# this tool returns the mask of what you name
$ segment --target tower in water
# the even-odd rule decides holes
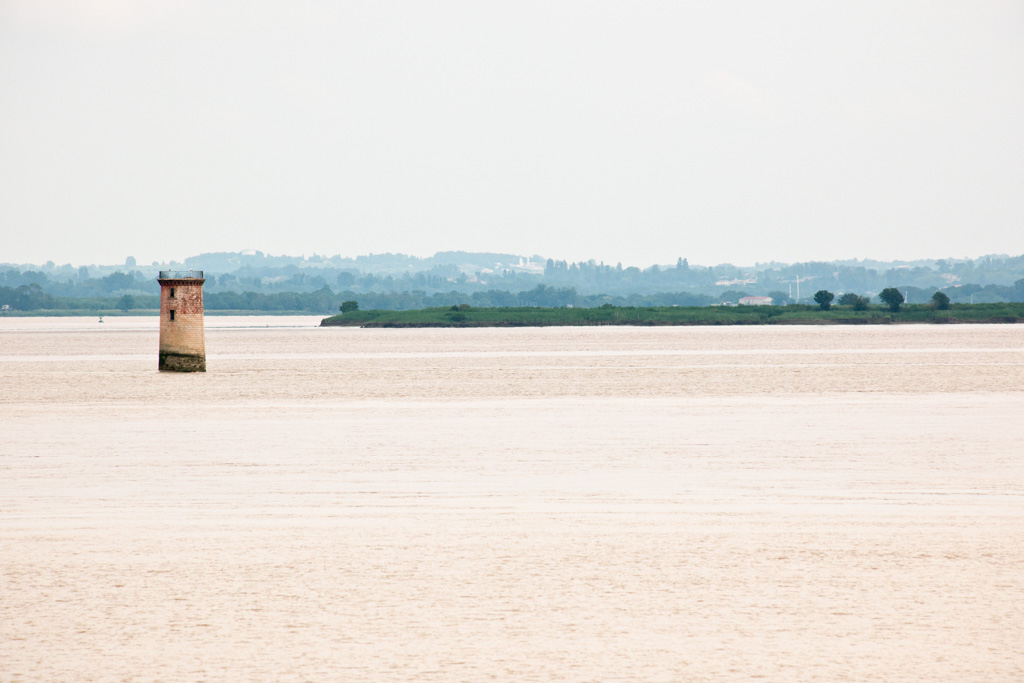
[[[159,356],[159,370],[171,372],[206,372],[204,328],[204,312],[202,287],[204,283],[203,271],[159,271],[158,278],[161,288]]]

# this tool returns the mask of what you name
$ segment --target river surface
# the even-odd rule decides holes
[[[187,375],[157,373],[157,318],[0,318],[0,681],[354,681],[1007,680],[1024,680],[1024,326],[572,328],[428,330],[319,329],[314,318],[207,318],[208,373]]]

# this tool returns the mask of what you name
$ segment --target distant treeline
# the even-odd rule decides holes
[[[582,295],[573,288],[538,285],[531,289],[517,292],[494,290],[470,293],[455,291],[429,294],[421,291],[359,293],[351,290],[335,291],[326,286],[314,292],[204,292],[204,300],[207,311],[282,312],[306,312],[314,314],[328,314],[338,311],[342,302],[355,300],[361,310],[415,310],[468,304],[476,308],[596,308],[606,305],[621,307],[699,307],[723,303],[723,298],[687,292],[663,292],[652,294],[606,295]],[[113,312],[154,311],[159,308],[159,295],[142,295],[124,294],[120,296],[79,298],[52,296],[36,284],[13,287],[0,286],[0,308],[13,311]],[[975,303],[1024,302],[1024,279],[1011,288],[995,285],[969,288]],[[910,303],[926,303],[937,290],[904,287]],[[964,288],[944,288],[953,303],[971,303],[971,295],[963,292]],[[744,292],[732,291],[725,303],[734,304]],[[776,305],[791,303],[785,299],[778,299]]]
[[[941,289],[955,302],[995,302],[1021,300],[1024,287],[1024,256],[995,255],[976,259],[929,259],[913,261],[816,261],[788,264],[771,262],[746,267],[723,263],[712,266],[693,265],[681,257],[668,264],[639,268],[590,260],[574,262],[497,253],[441,252],[425,259],[401,254],[380,254],[347,258],[271,256],[260,252],[236,253],[222,252],[189,257],[182,263],[139,265],[130,256],[122,266],[22,265],[17,267],[0,264],[0,287],[13,288],[36,285],[53,298],[95,298],[158,295],[157,271],[193,269],[205,272],[204,292],[247,297],[291,293],[314,294],[328,289],[382,308],[409,308],[449,301],[453,290],[462,297],[475,296],[481,306],[501,306],[540,285],[559,291],[573,291],[576,297],[609,297],[628,302],[638,295],[655,303],[685,294],[700,300],[730,303],[745,295],[772,297],[776,303],[809,303],[816,290],[872,296],[889,286],[901,289],[913,303]],[[564,296],[560,305],[591,305],[585,300],[569,301]],[[269,297],[260,305],[274,307],[275,301]]]
[[[784,264],[693,266],[683,257],[671,265],[641,268],[590,262],[572,262],[493,253],[443,252],[424,259],[398,254],[382,254],[346,259],[339,257],[274,257],[257,252],[202,254],[179,263],[138,266],[130,256],[124,266],[79,266],[47,264],[28,269],[0,267],[0,307],[14,311],[51,311],[150,310],[158,307],[157,269],[193,268],[204,271],[206,305],[209,310],[326,313],[336,310],[341,301],[356,300],[364,310],[410,310],[468,303],[476,307],[595,307],[608,303],[618,306],[704,306],[715,303],[734,304],[744,296],[769,296],[775,305],[809,303],[817,290],[874,297],[884,288],[897,287],[910,303],[923,303],[940,290],[954,303],[991,303],[1024,301],[1024,256],[894,262],[843,261]]]
[[[650,295],[613,296],[601,295],[583,296],[571,288],[557,288],[538,285],[533,289],[521,292],[497,291],[467,293],[455,291],[427,294],[421,291],[359,294],[350,290],[335,292],[326,287],[314,292],[282,292],[266,294],[255,292],[204,292],[205,310],[271,312],[286,311],[325,314],[337,311],[343,301],[357,300],[362,309],[405,310],[464,304],[468,303],[478,307],[563,307],[567,306],[597,307],[608,303],[619,306],[704,306],[718,301],[711,297],[686,293],[662,293]],[[122,295],[118,297],[99,297],[81,298],[52,296],[35,284],[15,287],[0,287],[0,305],[15,311],[53,310],[58,311],[124,311],[155,310],[159,308],[159,295]]]
[[[494,290],[468,293],[456,291],[428,294],[421,291],[413,291],[382,293],[358,293],[351,291],[340,292],[341,300],[356,300],[362,309],[395,310],[412,310],[466,304],[481,308],[504,307],[535,307],[554,308],[570,306],[585,308],[595,308],[605,304],[620,306],[705,306],[719,301],[714,297],[686,292],[664,292],[652,294],[610,295],[603,294],[589,295],[580,294],[573,287],[556,287],[539,284],[531,289],[517,292]]]

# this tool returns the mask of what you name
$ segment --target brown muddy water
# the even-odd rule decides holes
[[[0,681],[545,681],[812,680],[1019,680],[1024,678],[1024,326],[572,328],[432,330],[317,329],[313,318],[207,318],[208,374],[158,374],[156,318],[0,319]]]

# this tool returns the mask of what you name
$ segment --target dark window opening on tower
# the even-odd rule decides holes
[[[174,310],[170,310],[169,315],[170,313],[170,321],[174,321],[175,319],[175,312]]]
[[[169,291],[169,298],[175,298],[175,290],[172,286]]]

